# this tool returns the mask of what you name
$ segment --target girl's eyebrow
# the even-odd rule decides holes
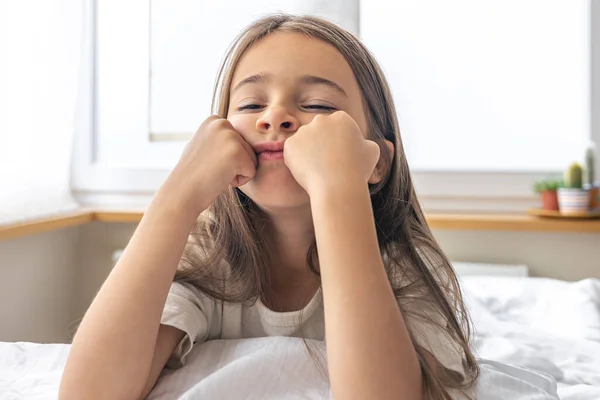
[[[308,85],[326,85],[335,90],[346,97],[348,96],[341,86],[330,80],[321,77],[310,75],[305,75],[299,78],[300,83]]]
[[[320,77],[312,75],[304,75],[299,78],[298,82],[305,85],[325,85],[335,90],[346,97],[348,96],[345,91],[339,85],[332,81],[325,78]],[[251,75],[245,78],[235,85],[231,92],[233,94],[243,86],[247,84],[254,84],[267,83],[273,80],[273,75],[264,73],[263,72]]]
[[[273,76],[272,74],[266,74],[262,72],[259,73],[255,74],[254,74],[247,77],[235,85],[231,92],[232,94],[238,90],[244,85],[249,84],[267,83],[272,80]]]

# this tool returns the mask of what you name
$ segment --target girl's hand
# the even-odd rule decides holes
[[[223,192],[230,185],[234,187],[243,185],[254,177],[257,163],[255,152],[251,147],[234,128],[228,120],[215,116],[210,116],[201,125],[185,148],[176,166],[167,179],[166,185],[173,196],[181,196],[178,203],[190,208],[196,216],[209,206],[219,194]]]
[[[310,123],[299,128],[297,132],[284,143],[284,160],[296,180],[307,192],[311,196],[316,191],[348,184],[366,184],[371,176],[379,159],[380,153],[379,147],[375,142],[365,139],[355,121],[346,113],[342,111],[327,115],[317,115]]]

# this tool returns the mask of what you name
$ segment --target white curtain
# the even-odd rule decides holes
[[[4,224],[58,213],[76,208],[77,204],[71,196],[69,184],[71,155],[75,121],[75,114],[81,63],[83,23],[83,2],[79,0],[0,0],[0,224]]]

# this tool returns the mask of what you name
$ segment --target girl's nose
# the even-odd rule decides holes
[[[262,133],[274,132],[293,133],[299,128],[299,123],[297,119],[294,115],[287,111],[287,109],[283,107],[273,107],[267,109],[257,121],[256,126],[257,130]]]

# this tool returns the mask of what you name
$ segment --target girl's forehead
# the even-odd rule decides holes
[[[232,82],[233,87],[238,81],[255,74],[269,74],[276,77],[289,77],[309,75],[317,76],[334,81],[348,91],[358,90],[358,86],[351,68],[345,58],[334,46],[321,40],[297,33],[283,32],[276,32],[267,36],[249,48],[242,57],[235,70]]]

